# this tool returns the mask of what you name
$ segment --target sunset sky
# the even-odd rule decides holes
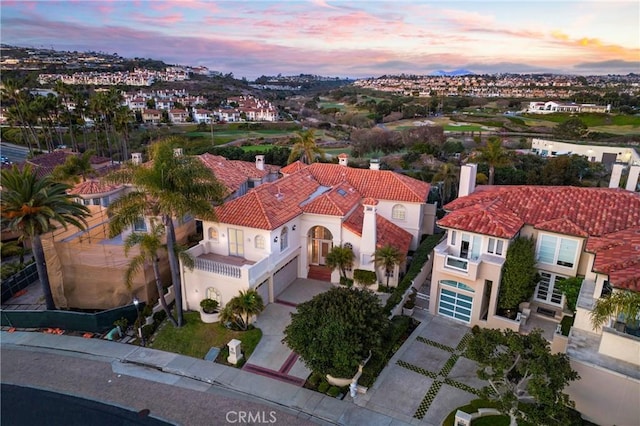
[[[251,80],[261,75],[288,75],[304,73],[355,78],[388,74],[429,74],[437,70],[466,69],[475,73],[519,72],[554,72],[572,74],[615,74],[640,73],[640,2],[636,0],[568,1],[557,0],[445,1],[334,1],[324,0],[302,1],[149,1],[119,0],[105,1],[1,0],[0,38],[3,44],[74,51],[99,51],[123,56],[159,59],[171,64],[198,65]]]

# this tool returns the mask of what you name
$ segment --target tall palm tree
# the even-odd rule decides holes
[[[160,274],[158,252],[162,248],[167,249],[162,241],[165,231],[164,225],[160,224],[153,224],[151,231],[148,233],[132,233],[125,239],[124,248],[125,256],[128,256],[131,249],[135,246],[139,246],[139,254],[133,257],[125,273],[125,283],[130,290],[135,275],[149,262],[152,266],[160,303],[167,316],[176,327],[179,324],[172,314],[163,295],[164,291]],[[185,251],[180,251],[178,255],[185,265],[192,266],[194,262],[191,256]]]
[[[22,91],[25,86],[25,82],[8,79],[3,82],[3,87],[0,95],[3,105],[13,104],[10,110],[18,121],[20,128],[23,133],[23,138],[27,143],[32,152],[32,142],[40,149],[39,140],[33,126],[33,122],[29,121],[28,94]]]
[[[638,318],[640,314],[640,292],[621,290],[615,291],[607,297],[602,297],[597,300],[591,313],[591,321],[594,328],[600,328],[607,323],[611,317],[622,314],[627,322],[627,325],[637,328]]]
[[[315,161],[317,157],[324,158],[324,151],[316,145],[315,136],[315,129],[309,129],[307,130],[298,132],[296,136],[296,143],[292,146],[290,155],[288,159],[288,163],[291,163],[299,159],[306,164],[310,164]]]
[[[385,269],[386,277],[386,287],[389,288],[389,278],[391,274],[394,270],[396,265],[403,263],[405,259],[405,255],[399,251],[396,247],[387,244],[382,247],[377,249],[374,253],[374,264],[378,267],[382,267]]]
[[[487,146],[481,149],[480,150],[480,156],[478,157],[478,161],[487,163],[489,166],[489,185],[494,185],[495,167],[498,166],[503,166],[508,164],[509,160],[505,150],[502,146],[501,140],[497,137],[493,136],[488,139]]]
[[[354,254],[351,248],[347,247],[339,246],[334,246],[329,252],[325,258],[326,265],[333,269],[339,269],[341,277],[346,278],[346,269],[352,267],[354,259]]]
[[[1,207],[0,215],[4,226],[19,233],[21,239],[31,239],[33,247],[33,252],[39,277],[45,298],[47,309],[52,310],[56,309],[47,273],[47,269],[41,237],[44,234],[62,226],[66,229],[70,223],[83,231],[87,225],[85,218],[90,215],[89,209],[85,206],[74,201],[74,197],[68,194],[69,185],[53,181],[50,177],[38,178],[35,172],[29,164],[21,170],[15,165],[9,169],[2,170],[1,174],[2,196],[0,203]]]
[[[264,306],[263,299],[256,290],[250,289],[252,290],[240,291],[239,295],[231,299],[225,306],[220,315],[221,321],[234,323],[242,330],[247,330],[250,324],[251,317],[258,314],[264,310]]]
[[[183,322],[181,279],[178,257],[176,253],[176,240],[174,220],[182,221],[187,214],[192,214],[200,219],[215,220],[213,204],[221,202],[225,192],[225,188],[205,165],[195,157],[175,156],[172,147],[182,142],[177,138],[169,138],[154,144],[150,147],[150,163],[143,165],[136,165],[129,163],[119,170],[109,175],[106,179],[113,182],[132,184],[134,190],[113,202],[108,209],[110,220],[110,236],[120,235],[126,228],[130,227],[143,216],[159,216],[166,229],[166,240],[169,264],[176,297],[176,308],[178,327],[182,326]]]
[[[444,182],[440,188],[441,191],[440,196],[443,204],[444,204],[456,197],[452,196],[455,192],[455,188],[457,187],[459,178],[459,168],[451,163],[443,163],[438,170],[438,171],[434,176],[432,180],[433,183],[440,182]]]

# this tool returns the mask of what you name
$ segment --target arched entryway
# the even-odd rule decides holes
[[[333,238],[331,232],[326,228],[322,226],[314,226],[309,231],[308,235],[309,247],[308,246],[309,254],[309,265],[324,266],[326,257],[333,245]]]

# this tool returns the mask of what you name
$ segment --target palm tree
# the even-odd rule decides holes
[[[382,267],[385,269],[386,277],[386,287],[389,288],[389,278],[391,274],[394,270],[396,265],[401,264],[405,259],[405,255],[396,248],[388,244],[378,249],[374,252],[374,264],[378,267]]]
[[[637,326],[640,313],[640,292],[622,290],[620,291],[615,291],[609,296],[600,298],[597,300],[591,313],[591,321],[594,328],[599,328],[606,324],[611,317],[622,314],[627,322],[627,326]]]
[[[433,183],[440,182],[444,182],[440,188],[440,196],[443,205],[455,198],[452,196],[458,184],[459,174],[459,168],[451,163],[443,163],[440,167],[438,171],[434,176],[432,180]]]
[[[351,248],[347,247],[339,246],[334,246],[325,257],[325,261],[326,265],[333,269],[339,269],[342,278],[346,278],[346,269],[352,267],[354,259],[354,254]]]
[[[162,248],[166,248],[162,241],[165,231],[165,227],[161,224],[153,224],[151,231],[148,233],[132,233],[125,239],[124,248],[125,256],[128,256],[131,249],[138,244],[139,248],[139,254],[133,257],[125,274],[125,281],[127,288],[131,289],[132,282],[135,275],[143,268],[145,264],[150,263],[153,269],[156,287],[159,297],[160,304],[173,324],[177,327],[178,323],[172,314],[163,295],[164,293],[160,274],[158,252]],[[177,253],[184,264],[192,267],[193,263],[193,258],[184,250]]]
[[[499,138],[494,136],[489,138],[486,147],[480,150],[480,156],[478,157],[478,161],[487,163],[489,166],[489,185],[494,185],[495,167],[498,166],[503,166],[509,163],[508,157]]]
[[[176,308],[178,327],[183,325],[182,294],[179,261],[176,252],[176,240],[174,220],[182,221],[186,215],[191,214],[205,220],[216,220],[212,203],[220,203],[225,192],[225,188],[207,167],[195,157],[175,156],[172,147],[182,141],[173,137],[153,144],[150,148],[151,163],[143,165],[136,165],[129,163],[119,170],[109,175],[106,179],[113,182],[131,184],[134,190],[113,202],[108,209],[110,220],[110,236],[117,236],[144,216],[159,216],[166,229],[166,240],[169,264],[176,297]]]
[[[288,159],[288,163],[291,163],[299,159],[306,164],[310,164],[315,161],[318,156],[324,159],[324,151],[316,145],[315,138],[315,133],[314,129],[310,129],[298,132],[296,136],[296,143],[292,146],[290,155]]]
[[[94,151],[90,150],[80,155],[72,155],[66,158],[65,163],[55,167],[52,173],[53,179],[63,182],[72,183],[77,183],[81,180],[82,182],[86,181],[86,176],[93,171],[90,159],[94,155]]]
[[[85,206],[74,201],[74,197],[68,194],[69,185],[53,181],[50,177],[38,178],[35,172],[29,164],[21,170],[15,165],[9,169],[2,170],[1,174],[2,196],[0,203],[2,224],[12,230],[17,231],[20,235],[20,239],[31,239],[33,247],[33,252],[39,277],[45,298],[47,309],[52,310],[56,309],[49,281],[41,236],[55,229],[60,225],[66,229],[70,223],[83,231],[87,225],[85,218],[90,215],[89,209]]]
[[[233,323],[242,330],[247,330],[250,324],[251,317],[258,314],[264,310],[264,306],[263,299],[256,290],[250,289],[252,290],[240,291],[239,295],[231,299],[220,313],[220,321]]]

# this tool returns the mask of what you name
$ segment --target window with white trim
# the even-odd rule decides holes
[[[288,228],[284,227],[281,232],[280,239],[280,250],[282,251],[288,248]]]
[[[488,243],[487,252],[491,254],[500,255],[500,257],[503,253],[504,241],[499,239],[493,238],[489,238]]]
[[[133,231],[136,232],[146,232],[147,230],[147,225],[143,217],[140,218],[136,219],[136,220],[133,225]]]
[[[406,209],[403,205],[397,204],[393,206],[392,211],[392,218],[398,220],[406,220]]]
[[[561,291],[556,288],[556,283],[567,278],[565,277],[547,272],[540,272],[540,280],[536,286],[535,295],[535,299],[544,302],[560,306],[562,306],[563,295]]]
[[[578,245],[578,241],[544,234],[543,234],[538,238],[537,257],[538,262],[548,264],[572,268],[574,267],[576,261]]]
[[[457,234],[455,230],[451,230],[450,233],[450,244],[451,246],[455,246],[456,244],[456,238]]]
[[[212,241],[218,242],[219,237],[218,236],[218,231],[215,227],[212,227],[208,228],[208,238],[211,242]]]
[[[261,235],[257,235],[254,239],[255,247],[257,249],[264,249],[265,247],[265,238],[262,236]]]

